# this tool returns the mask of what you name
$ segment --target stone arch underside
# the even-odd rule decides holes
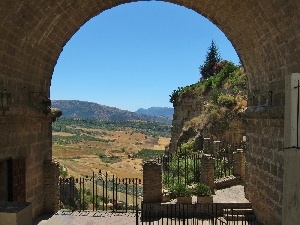
[[[231,1],[212,1],[200,0],[196,1],[180,0],[168,1],[193,10],[209,19],[222,30],[233,44],[245,68],[248,79],[249,91],[249,97],[255,91],[272,91],[272,99],[265,100],[256,96],[250,99],[248,114],[246,112],[247,124],[247,172],[246,195],[253,204],[254,209],[259,219],[263,222],[277,221],[279,225],[281,221],[283,178],[283,142],[284,80],[287,75],[300,71],[300,20],[299,13],[300,5],[297,0],[273,1],[275,0]],[[13,99],[10,109],[5,116],[0,116],[0,129],[3,134],[0,138],[0,160],[10,157],[14,158],[22,156],[26,157],[26,199],[33,203],[33,216],[38,215],[44,211],[44,203],[40,201],[46,194],[42,182],[45,176],[44,171],[36,172],[43,164],[44,160],[51,159],[51,119],[29,104],[28,92],[44,92],[50,97],[51,77],[58,58],[64,46],[76,31],[90,19],[103,11],[131,1],[109,0],[76,0],[48,1],[34,0],[30,1],[12,0],[2,0],[0,4],[0,13],[1,17],[0,26],[0,88],[5,88],[12,93]]]

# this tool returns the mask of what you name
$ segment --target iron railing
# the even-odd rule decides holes
[[[181,224],[188,225],[264,225],[261,223],[256,221],[255,217],[252,213],[251,209],[242,209],[243,204],[224,204],[220,203],[208,204],[202,204],[198,203],[194,204],[162,204],[146,203],[142,203],[142,207],[141,211],[140,218],[136,223],[142,225],[146,224],[151,225],[170,225],[183,225]],[[139,216],[138,212],[136,212],[136,216]]]
[[[88,176],[76,178],[72,177],[68,178],[59,178],[59,184],[60,192],[59,205],[60,209],[81,210],[119,210],[127,212],[131,210],[133,211],[138,208],[138,205],[141,205],[143,188],[141,179],[135,178],[117,178],[115,175],[109,176],[107,172],[102,174],[100,170],[98,175],[94,173],[90,177]]]

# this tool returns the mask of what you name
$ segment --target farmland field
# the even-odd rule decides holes
[[[65,168],[67,175],[76,177],[80,176],[91,175],[93,171],[96,173],[100,170],[113,174],[121,178],[142,178],[142,167],[143,159],[147,159],[155,156],[156,157],[163,154],[165,147],[170,141],[168,128],[163,124],[161,129],[160,124],[155,124],[155,129],[148,130],[152,127],[145,127],[145,124],[133,128],[131,123],[124,125],[124,124],[116,126],[116,122],[112,122],[113,126],[100,126],[97,129],[97,121],[93,126],[91,121],[85,122],[68,119],[61,119],[53,124],[53,158],[60,163],[61,166]],[[143,126],[143,130],[138,128]],[[142,124],[139,121],[135,123]],[[155,132],[156,128],[159,132]],[[158,135],[163,135],[163,137]]]

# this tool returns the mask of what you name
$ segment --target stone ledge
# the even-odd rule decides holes
[[[240,177],[235,176],[231,175],[232,176],[229,176],[215,180],[214,184],[216,189],[220,189],[229,188],[229,187],[237,185],[242,184],[242,182],[240,178]]]
[[[32,207],[31,203],[27,202],[0,202],[0,210],[1,208],[0,215],[0,224],[13,225],[31,225],[32,223]]]
[[[22,210],[28,206],[32,204],[28,202],[0,202],[0,212],[15,213],[16,213]]]
[[[245,118],[272,118],[270,119],[279,118],[284,118],[284,107],[283,105],[281,106],[252,106],[247,108],[244,113],[241,113],[241,115]]]

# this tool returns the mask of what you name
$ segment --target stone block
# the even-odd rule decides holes
[[[0,220],[1,224],[6,225],[32,225],[32,207],[31,203],[25,202],[1,202],[0,205]]]

